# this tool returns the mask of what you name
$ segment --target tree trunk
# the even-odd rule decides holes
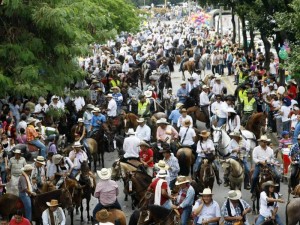
[[[233,30],[232,43],[236,43],[236,27],[235,18],[234,11],[234,7],[232,7],[232,14],[231,23],[232,21]]]
[[[246,23],[245,16],[243,15],[240,16],[242,26],[242,30],[243,42],[243,46],[245,54],[246,56],[248,53],[247,38],[246,27]]]
[[[254,34],[254,29],[252,25],[250,23],[250,28],[249,26],[250,32],[250,41],[249,50],[250,52],[252,48],[253,54],[255,52],[254,37],[255,37]]]
[[[265,62],[264,67],[267,69],[265,70],[269,70],[270,62],[270,53],[271,45],[267,38],[266,33],[265,35],[264,31],[260,30],[261,36],[261,38],[264,44],[265,50]]]

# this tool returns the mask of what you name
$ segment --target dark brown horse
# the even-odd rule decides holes
[[[294,198],[289,201],[286,206],[286,225],[295,225],[299,224],[300,220],[300,215],[299,211],[300,205],[300,198],[298,197],[299,198]]]
[[[110,214],[109,215],[109,216],[107,220],[107,222],[110,222],[114,224],[122,225],[126,225],[126,216],[124,212],[120,210],[116,209],[110,209],[108,210]]]
[[[265,133],[265,130],[264,130],[266,123],[267,114],[265,112],[261,112],[259,113],[254,113],[249,119],[245,127],[245,129],[250,131],[253,132],[256,137],[256,139],[259,139],[262,133]]]
[[[190,74],[191,76],[195,70],[195,65],[194,61],[188,61],[184,63],[183,62],[182,71],[182,79],[185,80],[185,73],[183,72],[188,71]]]
[[[188,176],[189,176],[190,172],[190,167],[192,172],[192,167],[194,163],[195,159],[195,157],[190,148],[186,148],[184,147],[182,148],[181,148],[177,151],[176,156],[178,160],[179,166],[180,168],[179,175]]]
[[[199,182],[200,190],[202,191],[206,188],[210,188],[212,191],[214,183],[215,175],[212,165],[212,161],[207,159],[203,159],[201,165],[198,178]]]
[[[205,115],[203,111],[200,110],[199,106],[191,106],[193,107],[189,107],[187,110],[188,115],[190,115],[193,119],[195,125],[196,121],[196,120],[206,123],[209,121],[209,117]]]
[[[123,115],[124,126],[125,132],[127,132],[129,128],[133,128],[135,131],[138,125],[138,122],[137,121],[139,117],[136,115],[132,113],[128,113]]]

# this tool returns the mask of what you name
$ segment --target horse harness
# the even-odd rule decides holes
[[[170,210],[169,214],[163,219],[162,219],[157,222],[150,223],[149,225],[162,225],[166,224],[167,220],[172,216],[172,212],[175,210]],[[174,225],[178,225],[180,224],[180,220],[176,219],[178,218],[178,215],[175,215],[173,219],[174,223]],[[149,216],[149,211],[147,211],[147,212]]]
[[[222,130],[221,129],[219,130],[214,130],[216,131],[220,133],[221,133],[220,137],[218,141],[219,142],[213,142],[219,145],[218,146],[217,150],[220,156],[225,157],[229,156],[229,153],[226,155],[221,154],[220,148],[221,149],[226,149],[229,145],[229,143],[224,147],[223,148],[219,147],[221,142],[222,142]]]

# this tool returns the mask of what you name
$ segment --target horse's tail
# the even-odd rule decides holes
[[[184,152],[182,151],[178,151],[177,155],[178,161],[180,167],[180,171],[179,174],[181,175],[188,176],[190,171],[189,170],[189,165],[188,165],[186,156]]]

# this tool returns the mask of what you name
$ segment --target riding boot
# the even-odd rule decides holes
[[[225,170],[227,171],[224,171],[224,177],[223,175],[224,181],[224,187],[228,187],[229,185],[229,181],[228,174],[229,176],[229,171]]]
[[[213,168],[216,178],[217,182],[218,185],[222,184],[222,181],[219,176],[219,172],[217,168],[216,169],[214,165]]]
[[[246,190],[250,190],[251,189],[249,177],[250,177],[249,174],[250,173],[245,173],[244,184],[244,189]]]

